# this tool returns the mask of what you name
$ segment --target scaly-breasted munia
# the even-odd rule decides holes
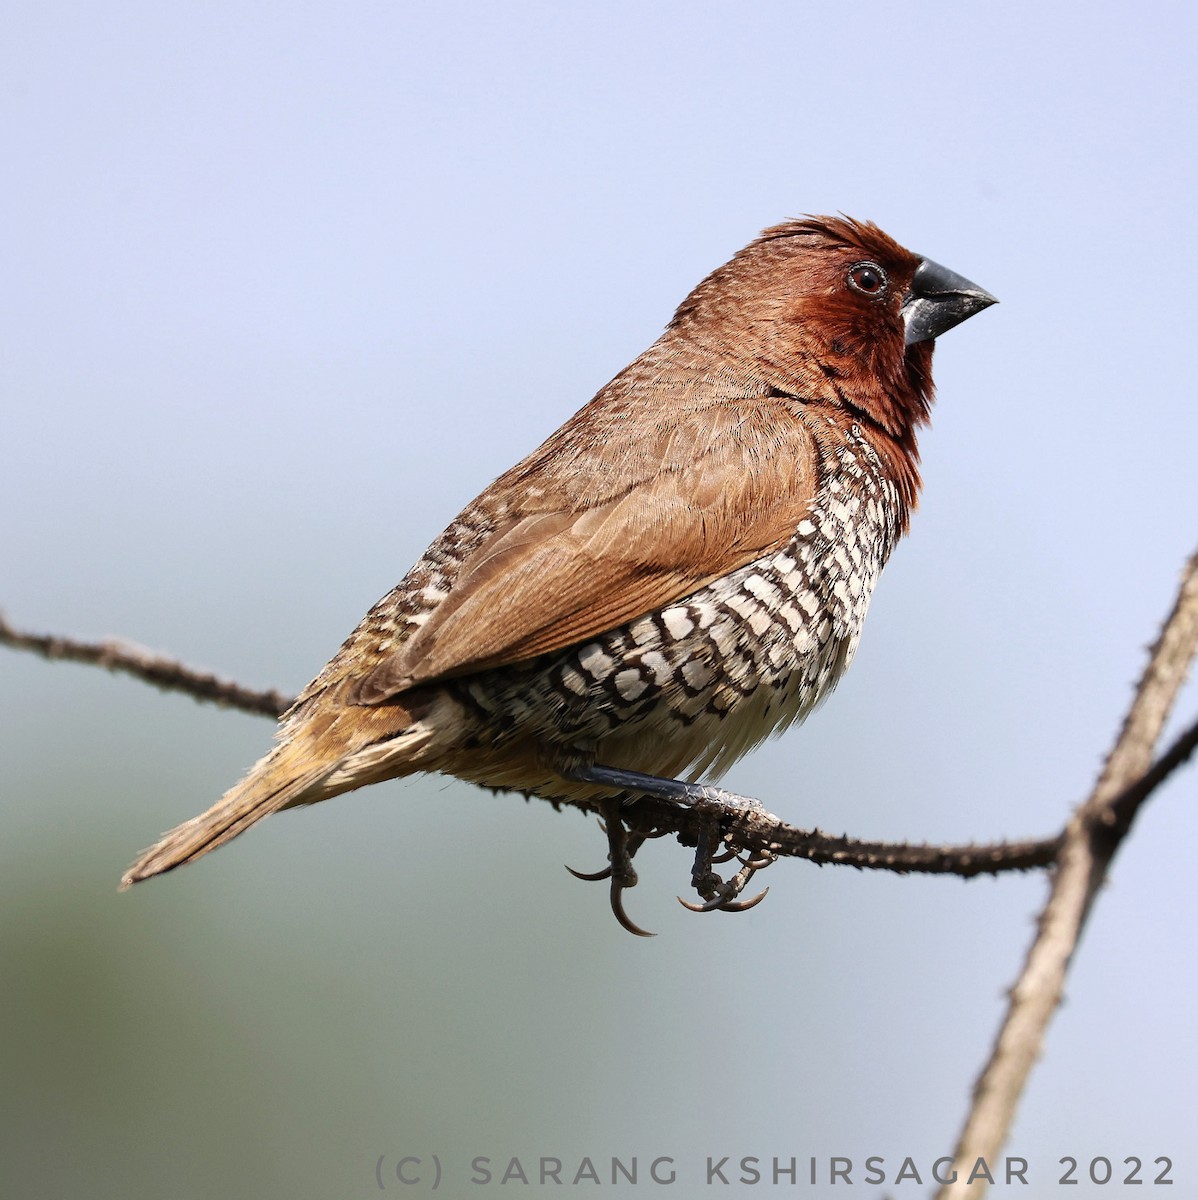
[[[686,801],[698,790],[681,781],[716,776],[765,737],[798,722],[830,691],[853,657],[876,579],[907,523],[920,486],[915,432],[929,415],[933,338],[995,301],[976,285],[904,249],[871,223],[814,217],[772,227],[691,291],[660,338],[546,441],[467,506],[394,590],[381,599],[280,721],[276,746],[210,810],[169,832],[128,870],[124,887],[212,851],[270,813],[415,772],[444,772],[488,787],[603,804],[649,792]]]

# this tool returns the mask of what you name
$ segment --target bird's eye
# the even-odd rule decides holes
[[[888,278],[886,272],[875,263],[866,261],[855,264],[848,270],[847,281],[850,288],[870,298],[877,298],[884,294],[888,286]]]

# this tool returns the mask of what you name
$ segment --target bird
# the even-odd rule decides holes
[[[997,300],[970,280],[903,247],[874,224],[842,216],[797,218],[767,229],[687,294],[660,337],[544,442],[467,504],[395,588],[380,600],[280,719],[274,745],[213,807],[167,833],[128,868],[121,889],[204,856],[270,815],[392,778],[427,772],[609,813],[648,794],[678,803],[730,795],[709,785],[751,748],[800,721],[831,691],[853,658],[877,578],[908,524],[921,487],[916,434],[930,417],[934,339]]]

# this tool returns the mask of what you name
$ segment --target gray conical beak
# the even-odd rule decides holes
[[[904,300],[902,311],[905,327],[905,343],[909,345],[933,339],[998,301],[995,297],[962,276],[928,259],[924,259],[914,273],[911,288]]]

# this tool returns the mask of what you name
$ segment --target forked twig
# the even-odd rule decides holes
[[[1067,971],[1101,883],[1141,804],[1198,747],[1198,723],[1193,724],[1153,765],[1152,756],[1168,716],[1198,648],[1198,557],[1196,553],[1185,569],[1176,602],[1157,639],[1120,732],[1091,796],[1077,809],[1063,833],[1050,894],[1037,923],[1037,932],[1021,973],[1009,995],[1008,1010],[987,1063],[975,1085],[971,1107],[953,1155],[957,1181],[941,1187],[937,1200],[974,1200],[985,1192],[985,1183],[965,1183],[977,1159],[994,1160],[1005,1141],[1032,1066],[1039,1055],[1049,1021],[1060,1002]]]

